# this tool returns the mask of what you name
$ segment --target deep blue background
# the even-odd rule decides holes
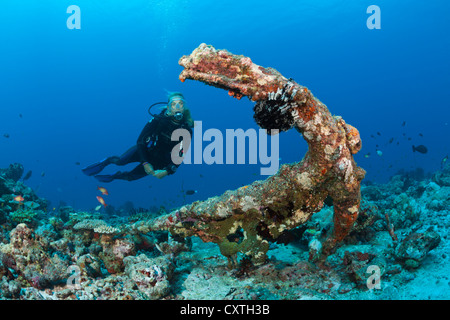
[[[56,207],[61,200],[79,209],[88,209],[97,206],[97,181],[82,174],[80,168],[108,156],[121,153],[134,144],[142,128],[149,119],[147,108],[151,103],[166,100],[166,91],[183,91],[195,119],[203,121],[203,129],[257,128],[252,117],[252,103],[247,99],[237,100],[229,97],[226,92],[194,81],[179,82],[178,76],[182,69],[177,60],[204,42],[249,57],[259,65],[272,67],[310,89],[331,111],[359,129],[363,139],[363,149],[356,157],[358,164],[368,171],[365,179],[384,182],[399,169],[411,170],[420,167],[430,172],[438,169],[442,158],[449,152],[450,38],[448,19],[450,1],[349,1],[337,0],[321,1],[309,0],[273,1],[213,1],[163,0],[106,1],[80,0],[27,1],[1,0],[0,10],[0,168],[18,161],[34,173],[27,183]],[[258,176],[261,165],[183,165],[176,174],[162,180],[150,177],[134,182],[116,181],[106,186],[110,194],[105,200],[116,207],[128,200],[141,207],[164,205],[170,207],[183,204],[180,188],[198,190],[198,194],[185,198],[188,202],[209,197],[265,177]],[[306,144],[296,131],[280,134],[280,156],[283,162],[300,161],[306,150]],[[381,30],[368,30],[366,8],[373,3],[381,8]],[[81,10],[81,30],[69,30],[66,25],[68,5],[78,5]],[[412,145],[425,144],[430,151],[425,155],[412,152]],[[376,143],[384,155],[375,154]],[[106,172],[113,172],[116,168],[108,167]],[[392,144],[387,143],[391,137],[396,138]]]

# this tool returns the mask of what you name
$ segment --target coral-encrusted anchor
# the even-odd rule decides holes
[[[360,183],[366,172],[356,165],[352,155],[359,151],[362,145],[359,132],[340,117],[332,115],[324,104],[314,97],[311,92],[291,79],[287,79],[274,69],[261,67],[253,63],[250,58],[239,55],[234,55],[225,50],[219,50],[202,43],[191,55],[182,57],[178,63],[184,67],[179,80],[192,79],[229,91],[231,95],[239,98],[244,95],[256,103],[254,107],[254,117],[259,126],[265,129],[289,130],[293,127],[302,134],[308,144],[308,150],[301,163],[282,165],[278,172],[264,181],[256,181],[246,188],[240,188],[234,191],[228,191],[221,196],[187,205],[172,213],[155,219],[136,223],[130,228],[135,232],[147,232],[153,230],[167,230],[183,236],[198,235],[204,242],[213,242],[218,244],[222,254],[228,257],[231,265],[239,252],[251,258],[255,265],[265,262],[269,241],[274,241],[287,230],[294,228],[304,223],[316,212],[320,211],[328,195],[334,200],[334,228],[323,242],[323,246],[315,245],[314,250],[321,248],[322,252],[315,252],[310,256],[324,258],[349,233],[358,215],[360,202]],[[238,242],[230,240],[236,232],[244,235]]]

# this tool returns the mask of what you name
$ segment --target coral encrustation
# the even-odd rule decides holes
[[[249,256],[255,264],[261,264],[266,258],[266,253],[269,247],[268,241],[274,240],[285,231],[296,227],[306,222],[313,214],[321,209],[326,198],[332,197],[334,205],[334,228],[320,249],[322,256],[327,255],[350,231],[358,215],[360,203],[360,183],[366,172],[357,166],[352,156],[360,150],[362,144],[358,130],[344,121],[341,117],[332,115],[324,104],[314,97],[310,90],[291,79],[287,79],[274,69],[261,67],[253,63],[250,58],[233,54],[225,50],[218,50],[209,45],[202,44],[189,55],[183,57],[178,61],[184,68],[179,77],[181,81],[188,79],[197,80],[216,87],[228,90],[230,95],[240,99],[243,95],[256,102],[254,109],[256,122],[264,129],[287,130],[294,127],[302,134],[308,144],[308,151],[301,162],[282,166],[278,172],[264,181],[257,181],[245,188],[227,192],[222,195],[188,205],[168,214],[149,221],[138,223],[132,227],[135,231],[146,232],[153,230],[169,230],[173,233],[185,236],[198,235],[203,241],[217,243],[224,255],[234,262],[239,252]]]

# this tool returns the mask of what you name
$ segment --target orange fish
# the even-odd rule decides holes
[[[99,203],[103,205],[105,208],[107,205],[102,197],[98,196],[96,196],[97,199]]]
[[[23,202],[24,200],[24,198],[20,195],[17,196],[13,198],[13,199],[18,202]]]
[[[102,194],[103,195],[108,195],[108,191],[103,187],[99,187],[97,188]]]

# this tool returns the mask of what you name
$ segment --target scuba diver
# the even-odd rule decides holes
[[[191,136],[194,124],[189,110],[186,106],[186,102],[183,95],[178,92],[174,92],[168,94],[168,102],[158,102],[149,107],[149,113],[154,117],[146,125],[143,129],[137,140],[137,144],[129,149],[120,156],[112,156],[86,167],[82,169],[83,173],[89,176],[94,176],[98,181],[107,183],[117,179],[131,181],[139,179],[148,175],[152,175],[160,179],[168,175],[175,173],[180,164],[176,164],[172,161],[171,154],[174,147],[180,142],[171,140],[171,135],[174,130],[182,128],[188,130]],[[98,175],[105,167],[111,164],[122,166],[134,162],[140,162],[132,171],[124,172],[119,171],[113,174],[105,175]],[[158,114],[152,114],[150,109],[157,104],[163,104],[168,105]],[[185,152],[181,142],[179,153],[181,158]]]

